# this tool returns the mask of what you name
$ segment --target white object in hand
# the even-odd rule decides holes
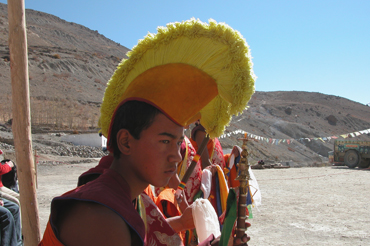
[[[216,238],[221,235],[219,222],[216,212],[210,202],[206,199],[198,198],[192,205],[192,211],[194,223],[198,238],[198,242],[201,242],[208,238],[212,234]]]

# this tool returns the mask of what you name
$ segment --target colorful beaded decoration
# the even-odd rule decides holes
[[[178,189],[183,190],[185,188],[186,184],[183,182],[181,182],[178,187]]]

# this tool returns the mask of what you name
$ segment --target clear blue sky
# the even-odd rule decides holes
[[[186,20],[194,17],[206,22],[211,18],[219,22],[225,22],[233,28],[240,31],[250,46],[253,59],[255,73],[258,77],[256,84],[256,91],[301,91],[318,92],[326,94],[340,96],[363,104],[370,103],[370,0],[237,0],[219,1],[200,0],[177,1],[171,0],[144,1],[140,0],[132,1],[110,0],[99,1],[91,0],[25,0],[25,8],[49,13],[67,21],[83,25],[102,34],[108,38],[130,49],[149,32],[155,33],[157,26],[163,26],[170,22]]]

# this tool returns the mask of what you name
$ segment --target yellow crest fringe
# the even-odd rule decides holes
[[[200,110],[202,124],[211,137],[217,137],[221,135],[231,119],[231,115],[242,113],[255,90],[254,84],[256,77],[252,69],[253,65],[248,45],[240,33],[234,30],[224,23],[217,23],[213,20],[209,20],[209,25],[193,18],[187,21],[171,23],[164,27],[159,27],[156,34],[149,34],[143,39],[127,54],[129,59],[123,59],[108,83],[102,103],[99,125],[104,136],[108,136],[111,119],[123,93],[134,79],[149,68],[170,63],[183,63],[191,65],[201,70],[211,76],[217,84],[218,94],[207,106]]]

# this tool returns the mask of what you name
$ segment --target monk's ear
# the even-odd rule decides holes
[[[121,153],[126,155],[130,154],[131,149],[130,148],[130,139],[131,135],[127,129],[121,129],[117,134],[117,145]]]

